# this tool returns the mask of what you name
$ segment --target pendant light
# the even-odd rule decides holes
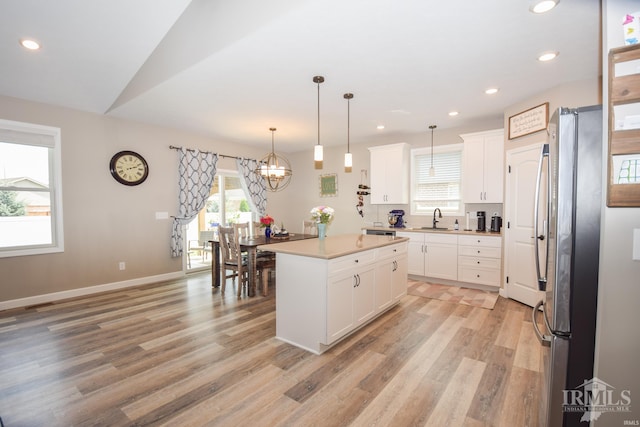
[[[324,76],[315,76],[312,81],[317,84],[317,88],[318,96],[317,94],[318,116],[318,140],[317,144],[314,149],[314,159],[315,169],[323,169],[323,147],[320,143],[320,83],[324,82]]]
[[[259,161],[259,165],[255,172],[262,176],[265,180],[267,190],[274,192],[284,189],[289,184],[292,174],[292,170],[289,161],[284,157],[275,153],[274,144],[274,133],[277,128],[270,128],[272,135],[272,151]]]
[[[347,112],[347,153],[345,153],[344,164],[344,168],[346,173],[352,173],[352,155],[350,152],[350,100],[355,96],[351,93],[344,94],[344,98],[347,99],[347,103],[348,107]]]
[[[434,129],[438,126],[434,125],[430,125],[429,128],[430,130],[431,128],[431,166],[429,170],[429,176],[433,177],[434,175],[435,177],[435,170],[433,164],[433,137]]]

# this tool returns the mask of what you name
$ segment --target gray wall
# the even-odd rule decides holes
[[[171,224],[169,220],[155,220],[155,212],[177,213],[177,152],[169,149],[170,144],[256,158],[262,157],[264,151],[235,144],[215,141],[194,134],[153,126],[0,96],[0,118],[60,127],[62,138],[62,175],[65,249],[63,253],[6,258],[0,258],[0,310],[6,301],[66,291],[63,296],[75,296],[74,291],[87,287],[113,284],[128,285],[184,275],[182,260],[170,257],[169,245]],[[141,153],[150,165],[150,176],[141,186],[129,187],[117,183],[110,175],[108,165],[112,155],[125,148]],[[229,159],[220,159],[217,167],[235,169],[235,162]],[[117,266],[120,261],[126,261],[126,270],[120,271]]]
[[[640,311],[638,307],[640,300],[640,261],[632,261],[632,229],[640,229],[640,208],[608,208],[604,206],[602,212],[604,225],[601,237],[601,251],[595,372],[596,376],[619,390],[631,390],[631,413],[609,413],[602,416],[593,426],[613,426],[622,425],[625,420],[640,420],[640,369],[638,362],[640,351]],[[603,79],[607,82],[607,57],[609,49],[623,45],[622,18],[626,13],[640,11],[640,5],[637,0],[604,0],[603,5]],[[605,125],[604,136],[606,141],[608,131]],[[607,88],[605,84],[605,100],[607,97]],[[606,185],[606,177],[603,177],[603,185]]]

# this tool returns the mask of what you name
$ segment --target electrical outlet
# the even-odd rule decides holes
[[[122,262],[119,262],[119,270],[125,270],[126,268],[126,264],[123,260]]]

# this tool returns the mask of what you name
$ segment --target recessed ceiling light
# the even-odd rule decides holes
[[[456,116],[460,113],[457,111],[452,111],[447,114],[452,117],[455,116]]]
[[[383,125],[378,125],[377,128],[378,130],[382,130],[386,127]]]
[[[37,50],[40,48],[40,44],[36,41],[32,39],[20,39],[20,45],[29,50]]]
[[[560,0],[541,0],[543,1],[538,1],[535,3],[531,5],[530,10],[531,12],[536,13],[543,13],[548,11],[554,8],[558,4]]]
[[[495,94],[500,90],[497,88],[489,88],[485,90],[485,93],[489,95]]]
[[[559,54],[558,52],[547,52],[542,54],[538,57],[538,59],[539,61],[544,62],[552,60],[556,58]]]

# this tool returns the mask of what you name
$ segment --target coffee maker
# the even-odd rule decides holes
[[[388,215],[388,220],[391,228],[403,228],[405,227],[403,219],[404,214],[405,216],[405,211],[403,210],[391,210]]]
[[[477,211],[477,230],[475,231],[482,232],[486,231],[486,212],[484,211]]]
[[[500,232],[500,231],[502,224],[502,218],[495,212],[491,219],[491,232]]]

